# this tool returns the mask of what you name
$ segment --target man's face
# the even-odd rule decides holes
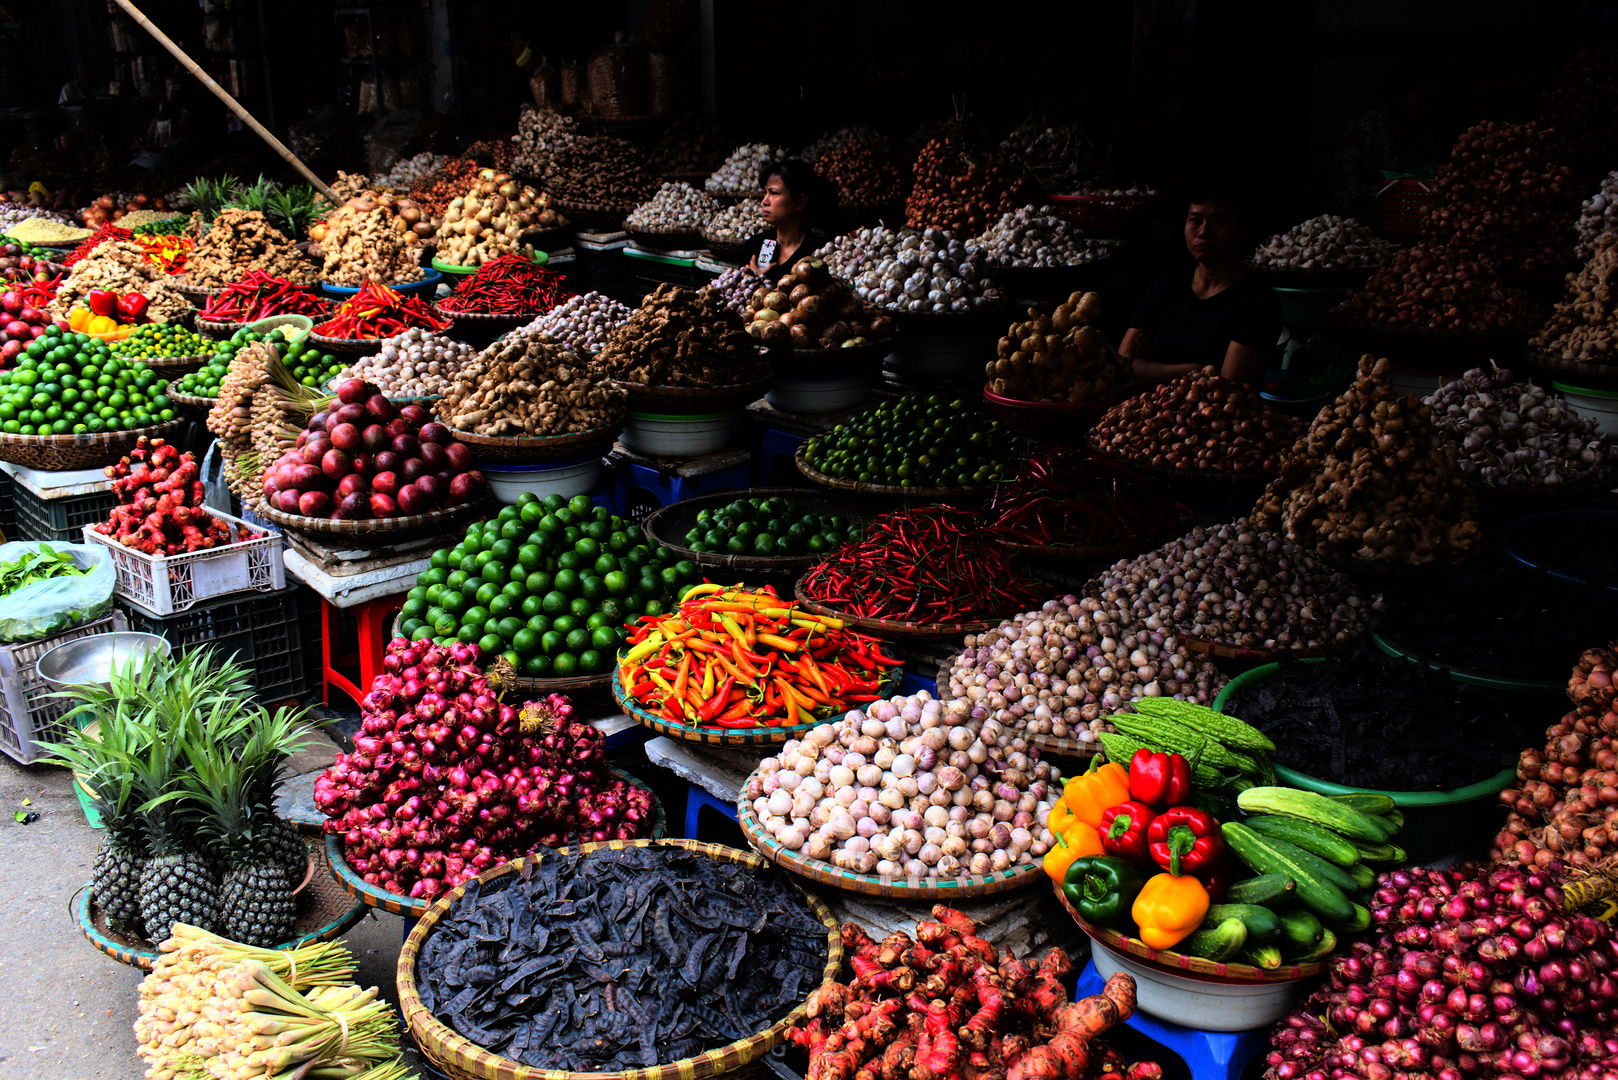
[[[1215,199],[1190,205],[1184,227],[1187,250],[1196,261],[1203,263],[1229,262],[1239,257],[1242,233],[1241,225],[1234,207],[1228,201]]]

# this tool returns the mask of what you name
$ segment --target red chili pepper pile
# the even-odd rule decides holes
[[[133,239],[133,234],[128,230],[109,224],[102,227],[72,250],[63,260],[63,265],[72,266],[90,254],[93,249],[103,243],[110,241],[127,241]]]
[[[43,310],[54,298],[65,276],[61,274],[47,278],[36,275],[32,281],[16,290],[21,294],[24,306],[37,308]]]
[[[433,306],[414,296],[407,296],[393,289],[368,281],[351,297],[337,308],[331,319],[314,327],[314,333],[324,336],[345,339],[376,339],[390,337],[414,327],[439,331],[450,329],[452,321],[440,316]]]
[[[144,554],[170,556],[232,544],[231,526],[202,509],[204,486],[194,454],[181,452],[163,439],[140,437],[131,453],[102,471],[110,478],[110,490],[119,500],[108,520],[95,526],[96,531]],[[261,535],[244,530],[241,541]]]
[[[147,259],[168,274],[178,274],[184,271],[188,257],[195,245],[195,241],[187,236],[173,235],[151,236],[132,236],[132,241],[140,246]]]
[[[808,572],[802,582],[806,597],[857,617],[924,623],[972,622],[994,620],[1037,607],[1045,598],[1036,585],[1019,579],[995,538],[978,528],[973,512],[944,507],[931,507],[883,515],[871,523],[859,543],[846,544]]]
[[[454,293],[439,305],[440,310],[460,314],[540,315],[577,294],[565,288],[565,275],[537,265],[524,255],[508,254],[491,261],[460,285]]]
[[[251,269],[240,280],[226,285],[222,291],[211,297],[198,315],[205,320],[248,322],[277,315],[292,314],[324,317],[330,310],[330,305],[317,288],[298,285],[287,280],[274,277],[260,269]]]
[[[1057,451],[1033,458],[1026,469],[1011,482],[1000,485],[987,505],[978,514],[980,524],[1008,542],[1027,545],[1076,544],[1094,545],[1144,539],[1172,530],[1183,521],[1179,505],[1150,491],[1146,482],[1139,474],[1120,463],[1084,451]]]

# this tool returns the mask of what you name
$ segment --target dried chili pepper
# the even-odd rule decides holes
[[[406,296],[393,289],[367,281],[357,293],[338,307],[330,320],[315,326],[314,332],[323,336],[346,339],[366,339],[387,338],[414,327],[441,331],[449,329],[453,322],[439,315],[434,307],[413,296]]]
[[[1000,485],[978,517],[979,524],[1007,542],[1028,545],[1074,544],[1095,545],[1153,538],[1185,524],[1184,512],[1176,503],[1152,492],[1141,475],[1119,462],[1085,451],[1056,451],[1033,457],[1025,470],[1009,483]]]
[[[524,255],[508,254],[491,261],[459,286],[454,293],[439,305],[441,311],[463,314],[498,314],[532,316],[543,314],[577,294],[564,287],[565,275],[537,265]]]
[[[199,314],[205,320],[249,322],[277,315],[294,314],[324,317],[332,307],[316,288],[299,285],[271,275],[260,269],[251,269],[240,280],[226,285],[222,291],[211,297]]]
[[[73,249],[63,260],[63,265],[72,266],[87,256],[100,244],[110,241],[127,241],[133,239],[133,234],[128,230],[111,224],[103,226]]]

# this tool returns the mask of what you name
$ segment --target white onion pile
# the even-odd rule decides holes
[[[1455,448],[1458,470],[1470,480],[1503,487],[1550,487],[1590,481],[1607,472],[1611,441],[1597,434],[1597,421],[1575,415],[1562,397],[1529,382],[1514,382],[1510,370],[1476,368],[1466,372],[1462,378],[1445,384],[1427,399],[1436,433]]]
[[[920,235],[909,230],[878,226],[861,228],[834,238],[817,252],[834,275],[852,281],[866,265],[897,255],[906,236]]]
[[[628,229],[671,229],[699,231],[722,210],[719,203],[710,196],[683,182],[665,182],[653,197],[635,208],[626,219]]]
[[[727,270],[707,286],[720,292],[728,306],[745,315],[750,311],[753,292],[765,284],[764,279],[745,266],[737,266]]]
[[[1329,269],[1373,268],[1388,261],[1396,247],[1353,218],[1336,215],[1321,215],[1305,220],[1286,232],[1272,237],[1256,249],[1253,258],[1255,266],[1270,268]]]
[[[754,236],[768,228],[768,223],[764,218],[760,199],[744,199],[722,210],[708,221],[703,228],[703,235],[710,243],[733,244],[744,244]]]
[[[524,108],[519,119],[518,132],[512,139],[518,148],[512,164],[513,170],[525,176],[546,176],[549,172],[551,154],[556,147],[573,138],[577,133],[575,120],[550,109],[539,110]]]
[[[764,758],[743,794],[752,804],[762,826],[786,848],[856,873],[942,879],[1007,870],[1042,857],[1053,840],[1044,823],[1061,790],[1057,774],[1012,729],[992,719],[947,719],[943,706],[926,692],[872,703],[866,711],[854,710],[783,744],[778,756]]]
[[[30,219],[40,219],[78,228],[80,224],[78,220],[65,213],[32,207],[24,203],[0,202],[0,234],[12,227]]]
[[[1025,206],[1005,215],[969,243],[981,249],[991,266],[1032,267],[1059,267],[1079,265],[1107,257],[1108,245],[1085,240],[1081,231],[1056,215],[1050,206]]]
[[[422,397],[439,396],[454,379],[462,364],[476,354],[477,350],[465,343],[435,334],[418,327],[383,340],[379,353],[361,358],[338,377],[338,382],[355,377],[376,385],[389,397]]]
[[[1603,234],[1618,233],[1618,171],[1613,171],[1605,177],[1598,192],[1583,202],[1577,228],[1578,239],[1575,252],[1580,260],[1588,261],[1595,254],[1598,240]]]
[[[1155,615],[1141,616],[1131,610],[1126,598],[1109,589],[1098,597],[1069,595],[1046,603],[1039,611],[1021,614],[989,632],[965,637],[965,648],[952,664],[949,680],[951,714],[977,719],[991,718],[1027,732],[1090,743],[1106,727],[1103,719],[1137,697],[1172,697],[1206,704],[1211,702],[1225,679],[1206,657],[1189,653],[1166,620]]]
[[[579,352],[594,353],[604,347],[614,330],[634,314],[635,310],[600,292],[591,292],[574,297],[507,335],[526,337],[536,333],[547,335],[567,348]]]
[[[896,254],[867,264],[854,279],[855,293],[862,301],[890,311],[957,313],[1002,302],[1003,294],[986,279],[987,265],[982,251],[951,238],[941,230],[928,229],[921,233],[910,233],[901,240]]]
[[[441,168],[449,160],[448,156],[435,154],[430,151],[423,151],[415,155],[399,160],[386,172],[374,177],[377,187],[386,187],[401,191],[406,191],[419,181]]]
[[[729,155],[725,161],[705,182],[707,192],[735,194],[759,191],[759,171],[765,163],[787,156],[787,150],[762,143],[740,145]]]

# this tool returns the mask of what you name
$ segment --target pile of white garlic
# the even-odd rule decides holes
[[[1019,734],[997,720],[950,720],[942,704],[925,692],[872,703],[867,711],[855,710],[783,744],[777,756],[765,758],[743,792],[764,828],[786,848],[852,872],[900,877],[946,879],[1005,870],[1040,859],[1053,841],[1045,820],[1062,792],[1059,776]]]
[[[884,226],[859,228],[834,238],[816,252],[824,259],[833,275],[852,281],[865,266],[898,254],[900,246],[907,236],[921,236],[911,230],[895,229]]]
[[[1511,370],[1477,368],[1466,372],[1462,378],[1445,384],[1424,401],[1431,407],[1435,435],[1454,446],[1459,471],[1470,480],[1500,487],[1550,487],[1593,482],[1610,469],[1611,441],[1598,433],[1596,420],[1577,416],[1562,397],[1526,381],[1514,381]]]
[[[732,244],[743,244],[769,227],[763,215],[761,201],[756,199],[744,199],[724,209],[709,219],[702,229],[705,238],[709,243]]]
[[[384,340],[378,353],[360,359],[338,377],[338,381],[349,378],[358,378],[376,385],[389,397],[438,397],[454,379],[462,364],[479,351],[465,343],[435,334],[418,327]]]
[[[706,179],[705,188],[709,193],[726,194],[752,193],[759,191],[759,171],[764,164],[787,157],[787,150],[762,143],[740,145],[736,148],[719,168]]]
[[[1029,205],[1005,214],[982,234],[968,243],[982,250],[991,266],[1030,267],[1058,267],[1079,265],[1103,258],[1109,253],[1108,245],[1085,240],[1081,231],[1056,215],[1051,207]]]
[[[445,155],[436,154],[430,151],[423,151],[415,155],[398,160],[388,171],[372,177],[378,188],[388,188],[398,191],[408,191],[415,183],[441,168],[450,159]]]
[[[1353,269],[1378,267],[1391,258],[1396,246],[1372,233],[1370,229],[1353,218],[1336,215],[1321,215],[1302,222],[1286,232],[1272,237],[1256,249],[1253,259],[1255,265],[1264,268],[1315,269]]]
[[[988,269],[983,251],[950,237],[942,230],[928,229],[920,233],[909,233],[900,241],[896,254],[868,263],[854,279],[856,297],[870,304],[891,311],[958,313],[1003,302],[1003,294],[985,277]]]
[[[688,230],[699,231],[713,218],[721,212],[722,207],[715,199],[683,182],[665,182],[651,199],[639,205],[627,216],[625,224],[630,229]]]

